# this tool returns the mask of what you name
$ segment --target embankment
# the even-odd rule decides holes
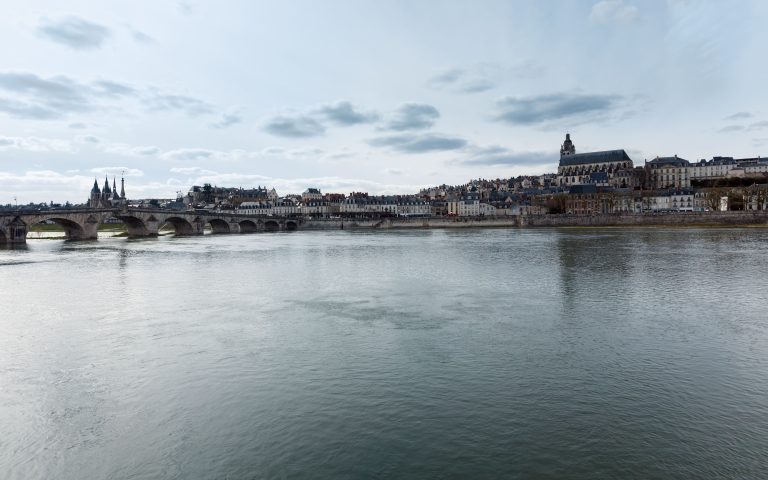
[[[318,219],[305,221],[301,226],[301,230],[382,229],[467,228],[548,227],[665,226],[711,226],[768,225],[768,211],[746,211],[744,212],[690,212],[626,214],[572,215],[528,215],[501,217],[407,218],[378,219],[370,220],[344,219]]]

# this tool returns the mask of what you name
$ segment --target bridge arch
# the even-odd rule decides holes
[[[298,230],[298,225],[295,221],[289,220],[285,222],[285,231],[294,231]]]
[[[166,219],[162,227],[170,224],[173,227],[175,236],[191,235],[195,234],[195,230],[192,224],[187,220],[181,217],[171,216]]]
[[[52,221],[64,229],[66,239],[73,240],[86,238],[84,226],[70,219],[53,216],[49,217],[45,216],[38,219],[29,225],[28,227],[48,221]]]
[[[215,219],[215,218],[208,221],[211,227],[211,232],[214,234],[220,234],[231,233],[230,225],[227,221],[220,219]]]
[[[139,237],[151,235],[151,233],[145,221],[138,217],[130,215],[126,216],[120,215],[118,218],[123,221],[126,227],[127,232],[129,237]],[[154,217],[150,217],[150,220],[154,219],[154,221],[158,221]]]
[[[240,230],[241,233],[254,233],[258,231],[258,227],[256,223],[254,221],[248,220],[244,220],[239,222]]]
[[[276,232],[280,230],[280,226],[278,222],[274,220],[267,220],[264,224],[264,230],[268,232]]]
[[[7,237],[5,233],[1,228],[0,230],[0,245],[2,245],[8,242],[8,241]]]

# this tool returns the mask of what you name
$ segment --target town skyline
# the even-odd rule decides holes
[[[744,1],[727,7],[714,2],[606,0],[529,5],[524,2],[491,2],[481,9],[457,3],[426,5],[335,2],[324,8],[305,1],[287,5],[238,3],[228,9],[193,1],[166,5],[69,2],[65,10],[55,2],[35,1],[11,6],[1,23],[0,41],[18,47],[0,53],[0,202],[81,201],[96,177],[125,175],[134,198],[170,198],[194,185],[247,186],[270,185],[285,193],[298,193],[310,186],[333,192],[365,191],[374,194],[409,194],[432,185],[458,185],[475,178],[507,178],[556,172],[563,133],[571,132],[580,152],[625,149],[637,166],[656,157],[678,155],[691,161],[718,156],[757,157],[768,147],[768,112],[762,111],[768,74],[759,54],[767,36],[759,21],[768,11],[764,3]]]

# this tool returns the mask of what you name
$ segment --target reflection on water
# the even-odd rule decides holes
[[[0,469],[6,478],[501,478],[760,478],[768,465],[768,333],[763,296],[768,286],[768,240],[760,229],[501,229],[394,232],[331,232],[129,240],[115,237],[86,242],[31,240],[25,250],[0,250],[0,419]]]

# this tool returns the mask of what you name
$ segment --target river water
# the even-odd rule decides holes
[[[367,232],[308,232],[135,240],[107,238],[89,242],[30,240],[25,250],[0,250],[0,477],[5,479],[424,478],[767,478],[768,466],[768,231],[764,229],[512,229]]]

